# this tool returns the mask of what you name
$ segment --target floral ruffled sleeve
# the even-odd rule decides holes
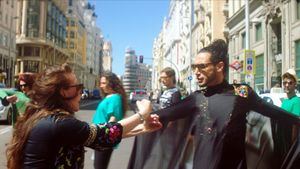
[[[90,132],[89,130],[89,135],[84,145],[88,147],[99,150],[109,148],[116,146],[120,142],[122,138],[122,134],[123,128],[119,123],[105,123],[103,124],[93,124],[89,125]]]

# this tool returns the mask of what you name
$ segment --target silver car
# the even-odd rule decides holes
[[[5,121],[7,124],[11,124],[12,120],[12,116],[13,110],[12,105],[10,104],[7,106],[3,106],[0,100],[0,119],[1,121]]]

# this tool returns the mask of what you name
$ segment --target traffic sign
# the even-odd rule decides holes
[[[188,76],[188,80],[191,81],[192,80],[192,76]]]
[[[255,73],[255,51],[253,50],[245,50],[245,62],[244,60],[245,67],[244,65],[245,69],[244,70],[246,75],[254,75]]]

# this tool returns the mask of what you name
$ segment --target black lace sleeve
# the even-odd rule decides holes
[[[95,124],[90,125],[90,128],[89,135],[84,145],[91,148],[99,150],[116,146],[120,142],[122,138],[122,134],[123,128],[119,123],[104,123],[106,124],[101,124],[93,125]]]
[[[85,122],[79,120],[75,118],[65,118],[56,122],[56,129],[57,133],[56,137],[59,139],[62,144],[69,145],[82,145],[90,147],[94,149],[99,149],[109,147],[113,147],[121,142],[122,137],[123,127],[118,123],[114,123],[96,124],[98,125],[93,124],[89,124]]]

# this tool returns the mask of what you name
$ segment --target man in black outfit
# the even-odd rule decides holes
[[[246,118],[248,112],[252,110],[285,123],[291,123],[300,125],[300,119],[277,107],[267,103],[260,98],[249,86],[237,84],[230,85],[225,79],[225,74],[228,67],[227,58],[228,47],[224,40],[218,40],[206,47],[201,49],[194,62],[191,66],[195,74],[201,90],[194,93],[173,106],[153,112],[159,115],[162,122],[172,121],[189,118],[191,119],[190,126],[184,129],[188,135],[194,125],[195,148],[193,164],[193,169],[246,169],[245,146]],[[167,169],[179,169],[183,168],[181,162],[184,149],[185,136],[181,136],[181,144],[176,150],[171,152],[173,156],[172,161]],[[146,163],[145,159],[136,158],[135,160],[142,164]]]

